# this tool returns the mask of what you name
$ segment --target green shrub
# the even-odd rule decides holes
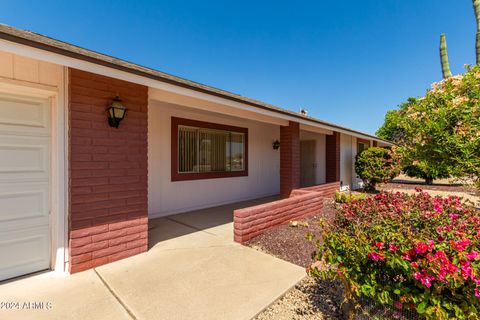
[[[365,199],[366,197],[366,195],[361,193],[341,192],[337,191],[335,194],[335,202],[340,203],[350,203],[355,200]]]
[[[364,188],[369,191],[375,190],[375,187],[377,183],[390,181],[400,173],[400,160],[394,150],[376,147],[375,147],[364,150],[356,156],[355,167],[355,171],[364,183]]]
[[[480,319],[480,211],[462,201],[459,197],[434,198],[419,189],[416,195],[383,192],[367,199],[357,200],[342,205],[333,222],[324,221],[323,242],[317,241],[318,249],[316,259],[321,263],[327,262],[332,268],[320,271],[316,268],[310,269],[310,274],[315,277],[340,278],[345,285],[347,293],[361,297],[365,297],[393,307],[396,311],[394,318],[400,319],[403,311],[415,312],[429,319]]]

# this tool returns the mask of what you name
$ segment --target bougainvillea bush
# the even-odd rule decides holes
[[[341,205],[336,221],[326,223],[323,241],[318,243],[317,259],[328,263],[331,267],[326,270],[311,269],[311,274],[315,276],[332,277],[340,277],[346,285],[348,291],[360,297],[366,297],[384,304],[392,305],[398,312],[398,319],[403,310],[414,310],[428,319],[480,319],[480,212],[457,197],[440,198],[432,196],[418,189],[414,195],[382,192],[369,198],[356,200]]]

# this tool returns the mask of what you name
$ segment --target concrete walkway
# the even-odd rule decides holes
[[[70,276],[60,276],[51,272],[14,281],[0,285],[0,303],[13,301],[24,302],[45,302],[40,310],[8,310],[0,307],[0,319],[189,319],[250,319],[276,299],[305,276],[305,269],[233,242],[232,209],[267,201],[263,199],[257,201],[240,203],[152,220],[150,224],[150,250],[146,253]]]

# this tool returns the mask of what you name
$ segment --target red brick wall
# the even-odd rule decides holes
[[[290,198],[280,200],[247,208],[238,209],[234,211],[234,239],[236,242],[243,243],[263,233],[267,230],[291,220],[302,218],[316,213],[320,213],[323,208],[324,200],[333,196],[339,188],[339,183],[335,182],[301,189],[292,190]]]
[[[327,135],[326,138],[326,182],[328,183],[333,182],[340,181],[340,133],[334,131],[333,135]]]
[[[147,117],[148,87],[73,69],[69,69],[69,122],[70,127],[69,138],[70,153],[69,166],[70,209],[69,216],[69,253],[70,272],[77,272],[140,253],[147,250],[148,240],[147,185]],[[128,110],[125,118],[118,129],[109,127],[105,109],[118,93]]]
[[[280,126],[280,143],[281,141],[280,150],[280,195],[285,198],[289,197],[291,191],[299,187],[300,183],[300,134],[299,123],[293,122],[289,122],[289,126]]]

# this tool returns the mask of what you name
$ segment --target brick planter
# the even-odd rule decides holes
[[[257,236],[274,227],[294,219],[299,219],[322,211],[325,198],[331,198],[339,188],[339,182],[330,183],[306,188],[293,190],[288,198],[247,208],[238,209],[234,211],[234,239],[236,242],[243,243]]]

